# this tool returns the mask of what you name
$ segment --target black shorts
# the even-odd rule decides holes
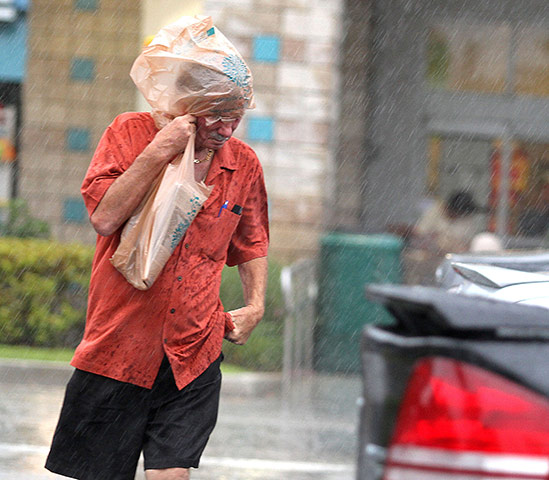
[[[144,455],[145,469],[183,468],[198,467],[200,458],[217,419],[221,379],[220,364],[222,360],[221,355],[206,371],[182,390],[177,389],[169,363],[165,357],[152,389],[147,389],[76,369],[68,384],[63,405],[46,464],[48,470],[66,476],[83,480],[133,480],[141,451]]]

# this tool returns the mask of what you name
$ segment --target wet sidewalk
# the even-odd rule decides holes
[[[358,418],[357,398],[360,394],[360,381],[358,377],[319,375],[304,377],[290,388],[282,383],[280,374],[225,374],[218,423],[205,452],[199,469],[192,472],[192,480],[354,480]],[[65,364],[58,364],[0,360],[0,480],[52,480],[64,478],[47,472],[43,467],[62,401],[65,383],[73,370]],[[136,480],[145,479],[140,463]]]

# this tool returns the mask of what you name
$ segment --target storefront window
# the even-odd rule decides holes
[[[491,142],[462,137],[434,136],[430,138],[428,173],[428,196],[422,203],[420,216],[415,229],[417,236],[416,247],[436,253],[436,258],[448,252],[459,253],[467,251],[476,235],[488,230],[489,213],[490,177],[489,161],[491,149]]]
[[[517,151],[524,155],[524,160],[527,164],[528,175],[524,178],[523,184],[519,181],[513,180],[520,177],[520,171],[511,171],[512,185],[514,181],[517,187],[521,189],[512,210],[513,230],[515,234],[528,237],[535,237],[549,235],[549,144],[538,144],[524,143],[517,146]]]
[[[506,80],[511,31],[508,25],[480,25],[440,24],[430,30],[427,49],[427,75],[429,82],[432,86],[445,88],[449,90],[472,91],[486,93],[504,93],[506,86]]]
[[[489,161],[492,148],[491,141],[477,140],[465,137],[449,137],[433,136],[430,140],[429,179],[429,191],[442,200],[459,190],[467,190],[474,198],[475,202],[488,207],[490,191],[490,176]]]
[[[430,28],[427,45],[427,79],[431,86],[453,91],[466,91],[483,93],[502,94],[509,90],[521,95],[549,96],[549,29],[542,27],[513,27],[509,24],[484,24],[468,25],[459,23],[451,24],[442,23]]]
[[[429,143],[429,156],[427,186],[431,199],[442,204],[459,191],[466,191],[482,210],[482,223],[475,223],[475,228],[493,232],[497,232],[497,213],[501,199],[500,190],[503,177],[506,173],[503,168],[501,140],[497,139],[490,141],[462,138],[431,136]],[[508,224],[505,232],[514,236],[535,238],[549,234],[549,144],[539,144],[515,141],[511,144],[512,152],[509,172],[509,194],[504,206],[507,211]]]
[[[524,29],[518,34],[515,65],[516,65],[515,80],[515,90],[518,94],[522,94],[540,96],[549,96],[549,29],[545,28],[538,27]]]

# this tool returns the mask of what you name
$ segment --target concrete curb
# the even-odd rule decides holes
[[[247,372],[242,373],[236,373],[224,374],[223,378],[221,391],[222,395],[235,396],[256,396],[272,394],[280,391],[282,384],[282,373]]]
[[[46,362],[34,360],[6,359],[0,359],[0,382],[12,384],[34,384],[54,386],[59,385],[65,385],[74,369],[67,363],[50,361]]]
[[[48,386],[65,386],[74,369],[67,362],[63,362],[11,359],[0,359],[0,383],[11,384],[36,384]],[[281,373],[245,372],[241,373],[228,373],[223,375],[222,394],[232,396],[264,395],[277,392],[281,387],[282,377]]]

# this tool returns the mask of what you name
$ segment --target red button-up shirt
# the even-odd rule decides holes
[[[120,230],[109,237],[98,236],[95,256],[93,261],[85,332],[71,363],[76,368],[148,388],[152,387],[164,355],[168,356],[178,388],[182,388],[198,376],[220,355],[223,337],[234,325],[229,314],[224,311],[219,296],[221,272],[225,264],[233,266],[267,255],[268,241],[268,219],[266,193],[261,165],[252,149],[240,140],[232,138],[214,155],[205,183],[215,187],[151,288],[142,292],[131,286],[109,261],[120,242]],[[158,131],[149,113],[127,113],[117,117],[105,132],[97,148],[82,186],[82,193],[90,216],[113,181],[125,171],[152,140]]]

